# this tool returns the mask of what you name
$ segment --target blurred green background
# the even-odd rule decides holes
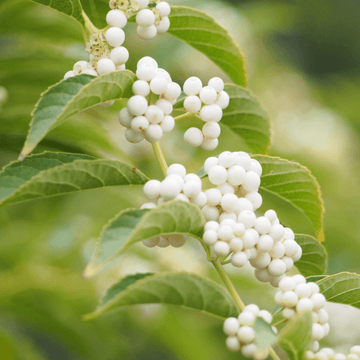
[[[197,244],[189,242],[180,250],[169,249],[149,250],[136,246],[94,279],[84,280],[81,274],[94,249],[94,242],[104,224],[120,210],[144,202],[140,189],[97,190],[6,206],[0,209],[0,360],[80,359],[95,360],[135,359],[164,360],[242,359],[240,354],[231,354],[225,347],[221,321],[178,308],[151,306],[129,308],[91,322],[83,322],[80,317],[93,309],[106,288],[125,274],[143,271],[185,270],[199,273],[218,280]],[[273,126],[273,144],[270,154],[297,161],[309,167],[320,183],[326,208],[325,221],[325,245],[329,255],[328,274],[343,271],[360,272],[360,204],[359,167],[360,111],[360,3],[356,0],[317,0],[190,1],[179,1],[169,3],[194,6],[209,13],[233,35],[246,57],[250,87],[271,115]],[[8,93],[8,100],[0,107],[0,167],[17,158],[27,133],[31,112],[41,93],[49,86],[59,81],[78,59],[87,59],[80,26],[65,15],[25,0],[0,0],[0,84]],[[126,143],[117,120],[118,103],[110,109],[94,108],[68,121],[50,133],[35,151],[64,151],[86,153],[101,157],[121,159],[138,167],[148,175],[159,179],[161,175],[148,145],[133,146]],[[206,81],[213,76],[226,76],[202,55],[168,35],[160,36],[150,42],[141,41],[134,33],[134,26],[128,25],[126,44],[131,54],[128,68],[134,70],[137,60],[146,55],[152,55],[181,85],[188,76],[196,75]],[[325,344],[347,350],[351,343],[359,343],[360,311],[344,306],[329,306],[332,330]],[[196,172],[208,155],[185,146],[182,136],[186,123],[171,135],[162,139],[169,163],[180,162],[188,166],[188,171]],[[271,286],[257,283],[250,271],[234,271],[228,268],[245,302],[256,302],[265,309],[272,310]],[[89,10],[97,26],[104,25],[104,19],[96,18],[96,9],[107,7],[107,0],[83,0],[84,9]],[[224,133],[220,138],[221,145],[214,153],[230,148],[238,150],[235,143],[229,144]]]

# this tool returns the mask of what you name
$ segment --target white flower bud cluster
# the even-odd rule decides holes
[[[139,143],[145,138],[148,142],[153,143],[158,142],[163,135],[171,132],[175,126],[175,121],[171,114],[173,110],[173,105],[177,100],[181,93],[181,88],[177,83],[173,82],[168,72],[163,69],[159,68],[157,63],[152,57],[144,57],[138,62],[136,74],[139,80],[133,83],[133,92],[135,95],[128,100],[127,107],[121,110],[119,114],[119,121],[122,126],[126,127],[125,136],[130,143]],[[155,104],[149,105],[147,98],[149,95],[159,97]]]
[[[167,171],[167,177],[161,182],[157,180],[151,180],[146,183],[143,190],[145,195],[152,202],[145,203],[140,209],[152,209],[165,202],[172,200],[180,200],[186,202],[197,203],[204,202],[205,195],[202,191],[202,183],[200,178],[195,174],[188,174],[184,166],[180,164],[172,164]],[[185,242],[186,238],[187,237],[181,234],[176,235],[162,236],[147,240],[143,242],[145,246],[150,247],[158,246],[162,247],[166,247],[170,245],[174,247],[181,247]]]
[[[218,124],[221,120],[223,115],[223,111],[229,104],[229,96],[224,90],[224,84],[223,80],[217,77],[210,79],[207,86],[203,87],[202,81],[196,77],[191,77],[185,81],[183,88],[184,91],[187,96],[184,101],[184,108],[190,113],[194,114],[198,113],[200,118],[205,122],[201,130],[194,127],[190,128],[185,132],[184,137],[186,143],[193,147],[197,147],[201,146],[202,150],[211,151],[217,148],[218,144],[218,138],[221,132],[220,125]]]
[[[171,7],[167,2],[163,1],[158,1],[155,7],[150,8],[148,7],[150,2],[149,0],[137,0],[138,5],[140,10],[136,16],[137,29],[137,33],[139,37],[145,40],[149,40],[153,38],[158,34],[163,34],[167,32],[170,27],[170,23],[169,16],[171,12]],[[155,3],[152,0],[151,3]]]
[[[205,191],[206,199],[206,204],[202,209],[207,222],[204,229],[203,240],[204,244],[213,247],[213,251],[216,256],[226,257],[231,254],[231,264],[236,267],[242,267],[249,263],[255,268],[255,277],[262,282],[269,282],[276,288],[284,274],[292,268],[295,262],[301,258],[302,250],[295,240],[295,236],[292,230],[281,225],[275,211],[270,209],[262,217],[256,217],[255,212],[262,204],[262,198],[258,191],[262,169],[260,163],[243,152],[232,153],[224,152],[217,157],[210,157],[205,162],[204,168],[209,177],[209,181],[218,187]]]
[[[272,316],[267,310],[260,310],[258,306],[254,304],[252,304],[245,307],[238,317],[239,318],[231,317],[225,320],[223,327],[225,334],[228,335],[226,342],[227,347],[232,351],[239,351],[241,348],[242,355],[246,357],[250,357],[258,360],[262,360],[267,358],[269,354],[268,349],[260,350],[257,345],[255,335],[256,337],[255,331],[253,327],[257,318],[261,318],[270,325],[272,321]],[[277,332],[276,328],[272,329]]]
[[[359,360],[360,358],[360,346],[354,346],[350,349],[350,353],[347,355],[345,355],[341,353],[336,353],[333,349],[329,348],[324,348],[317,352],[310,351],[306,352],[306,355],[307,359],[312,360]]]
[[[305,311],[311,311],[313,320],[312,339],[313,341],[311,350],[315,352],[319,350],[319,344],[318,342],[328,335],[330,328],[328,321],[329,317],[328,314],[324,308],[326,301],[324,295],[320,293],[319,286],[315,283],[311,282],[307,283],[305,277],[301,275],[297,275],[290,277],[285,277],[280,281],[279,286],[280,290],[275,294],[275,300],[278,305],[285,308],[282,312],[284,319],[290,319],[297,313]]]

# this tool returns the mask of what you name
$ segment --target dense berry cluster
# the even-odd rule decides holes
[[[359,360],[360,358],[360,346],[354,346],[350,349],[350,353],[347,355],[345,355],[341,353],[336,353],[333,349],[329,348],[324,348],[319,351],[316,353],[309,351],[306,354],[307,359],[312,360]]]
[[[280,281],[279,286],[280,290],[276,293],[275,298],[276,302],[279,306],[284,307],[282,314],[285,319],[290,319],[297,313],[305,311],[312,311],[313,324],[312,335],[312,339],[313,341],[311,350],[315,352],[319,349],[319,341],[329,334],[330,328],[328,321],[329,317],[328,314],[324,308],[326,301],[324,295],[319,292],[320,290],[318,284],[311,282],[307,283],[305,277],[301,275],[296,275],[291,277],[285,277]]]
[[[200,79],[196,77],[190,77],[184,84],[183,88],[184,92],[187,96],[184,101],[184,107],[187,112],[195,114],[198,113],[200,118],[205,122],[201,130],[194,127],[190,128],[185,132],[184,137],[185,140],[190,146],[197,147],[201,146],[202,150],[210,151],[214,150],[218,145],[218,138],[221,132],[220,125],[218,124],[221,120],[223,115],[223,111],[229,104],[229,96],[224,90],[224,84],[223,80],[217,77],[210,79],[207,86],[204,87]]]
[[[167,171],[167,177],[161,182],[157,180],[151,180],[146,183],[143,190],[145,195],[152,202],[145,203],[140,209],[152,209],[165,202],[172,200],[179,200],[196,204],[203,203],[205,195],[202,191],[202,183],[200,178],[194,174],[188,174],[184,166],[180,164],[172,164]],[[147,240],[142,243],[148,247],[160,246],[161,247],[166,247],[170,245],[174,247],[181,247],[185,242],[186,236],[179,234],[175,235],[163,236]]]
[[[206,160],[204,167],[211,183],[218,186],[206,191],[206,204],[202,210],[207,221],[203,238],[204,245],[212,246],[216,256],[227,256],[231,253],[231,264],[236,267],[242,267],[249,263],[255,268],[255,275],[258,280],[264,282],[269,282],[276,287],[284,274],[292,268],[295,261],[299,260],[302,254],[301,247],[296,243],[294,234],[291,229],[282,227],[275,211],[271,210],[267,211],[264,216],[257,217],[255,211],[262,205],[262,199],[258,191],[262,169],[260,163],[243,152],[232,153],[224,152],[217,157],[211,157]]]
[[[177,100],[181,93],[181,88],[177,83],[173,82],[168,72],[163,69],[159,68],[157,63],[152,57],[144,57],[138,62],[136,74],[138,79],[133,85],[133,92],[135,95],[128,100],[127,107],[121,110],[119,114],[119,123],[128,129],[125,132],[125,136],[128,141],[132,143],[139,143],[145,138],[148,142],[153,143],[159,141],[163,134],[171,133],[175,125],[175,121],[171,114],[173,110],[173,105]],[[152,98],[157,98],[155,104],[149,104],[147,97]]]
[[[272,315],[266,310],[260,310],[258,306],[254,304],[252,304],[245,307],[244,309],[237,318],[231,317],[225,320],[223,328],[224,332],[228,335],[226,342],[227,347],[232,351],[237,351],[241,349],[243,356],[250,357],[260,360],[268,358],[269,353],[267,349],[263,350],[259,349],[256,343],[254,325],[257,318],[261,318],[270,325],[272,321]],[[273,328],[275,332],[277,328]]]

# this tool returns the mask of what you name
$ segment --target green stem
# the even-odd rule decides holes
[[[84,17],[85,23],[84,36],[85,42],[89,42],[91,36],[100,32],[100,30],[96,27],[93,24],[84,11],[82,11],[83,19]]]
[[[174,118],[175,121],[177,121],[190,116],[192,115],[196,115],[194,114],[186,113],[184,114],[183,114]]]
[[[227,260],[222,262],[221,261],[221,265],[226,265],[232,262],[230,261],[232,260]]]
[[[223,268],[221,264],[218,260],[212,262],[215,268],[229,292],[234,301],[240,311],[241,311],[245,308],[245,304],[244,303],[237,292],[233,284]],[[272,358],[274,360],[281,360],[271,346],[270,348],[269,346],[269,354]]]
[[[287,319],[283,319],[271,325],[277,327],[279,325],[287,321]]]
[[[163,173],[166,178],[167,175],[167,171],[168,167],[162,151],[160,146],[159,142],[157,142],[152,144],[157,160]]]

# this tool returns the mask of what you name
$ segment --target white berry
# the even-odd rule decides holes
[[[113,61],[109,59],[105,58],[101,59],[100,59],[97,64],[97,73],[98,71],[99,75],[103,75],[105,74],[116,70],[116,67]]]
[[[184,135],[184,139],[187,144],[193,147],[197,147],[201,145],[203,142],[204,138],[202,133],[199,129],[192,127],[187,130]]]
[[[117,27],[112,27],[108,29],[105,34],[106,41],[108,42],[110,46],[114,47],[118,47],[122,45],[124,43],[125,39],[125,34],[123,30]]]
[[[161,185],[160,181],[156,180],[150,180],[145,184],[143,189],[145,196],[147,196],[150,200],[154,200],[158,198],[160,195],[160,189]]]
[[[135,95],[128,100],[127,106],[129,113],[135,116],[139,116],[145,114],[146,111],[148,106],[148,103],[145,97],[139,95]]]
[[[145,131],[144,136],[147,141],[151,143],[154,143],[160,140],[163,134],[163,132],[161,126],[157,124],[150,124],[148,128]]]
[[[188,113],[196,113],[200,111],[202,105],[199,97],[195,95],[190,95],[192,96],[188,96],[184,101],[184,107]]]
[[[199,94],[202,88],[202,83],[200,79],[196,77],[191,77],[185,81],[183,88],[185,94],[189,96],[191,95],[195,95]]]
[[[127,18],[124,12],[119,10],[111,10],[107,13],[106,20],[107,24],[112,27],[124,28],[126,26],[127,22]]]

